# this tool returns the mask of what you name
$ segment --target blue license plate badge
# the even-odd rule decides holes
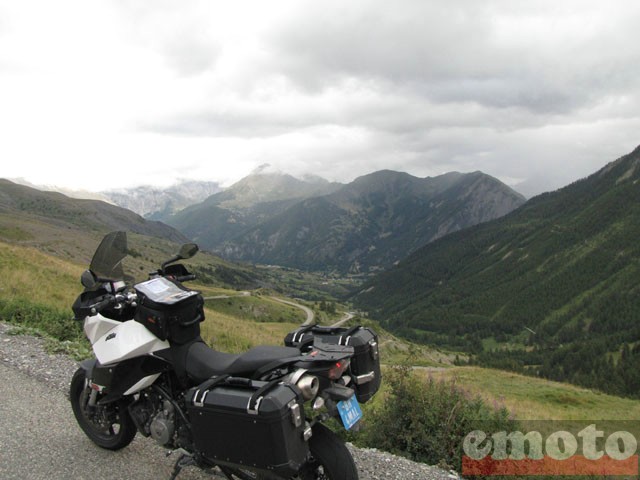
[[[349,400],[341,401],[337,403],[338,410],[343,423],[343,425],[346,430],[350,430],[363,416],[361,409],[357,400],[355,396],[352,396]]]

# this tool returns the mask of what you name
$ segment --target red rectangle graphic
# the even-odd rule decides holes
[[[479,460],[475,460],[465,455],[462,460],[462,474],[466,476],[476,475],[481,476],[493,475],[498,476],[533,475],[559,476],[564,475],[594,475],[598,476],[605,475],[629,475],[633,476],[638,475],[638,455],[634,455],[624,460],[617,460],[605,455],[597,460],[589,459],[583,456],[576,455],[566,460],[557,460],[547,456],[538,460],[531,459],[515,460],[496,460],[489,456]]]

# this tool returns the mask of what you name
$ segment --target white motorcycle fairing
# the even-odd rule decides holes
[[[86,336],[92,345],[96,343],[104,334],[121,324],[122,322],[110,319],[108,319],[99,313],[92,316],[87,316],[84,321],[84,331]]]
[[[157,351],[170,348],[169,342],[161,340],[154,335],[141,324],[133,320],[122,322],[115,321],[98,314],[86,318],[84,326],[85,333],[92,343],[93,350],[100,365],[108,365],[118,363],[125,360],[150,354]]]

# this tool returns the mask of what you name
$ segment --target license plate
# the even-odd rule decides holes
[[[363,415],[361,409],[357,400],[355,396],[352,396],[349,400],[345,401],[341,401],[337,403],[338,410],[343,423],[345,429],[349,430],[361,419]]]

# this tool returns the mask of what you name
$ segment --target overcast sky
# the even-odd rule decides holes
[[[265,162],[294,175],[313,173],[342,183],[379,169],[401,170],[422,177],[454,171],[483,170],[528,195],[554,189],[589,174],[640,145],[640,1],[538,0],[421,0],[257,1],[0,0],[0,177],[24,177],[32,182],[93,190],[144,184],[170,184],[176,177],[233,182]]]

